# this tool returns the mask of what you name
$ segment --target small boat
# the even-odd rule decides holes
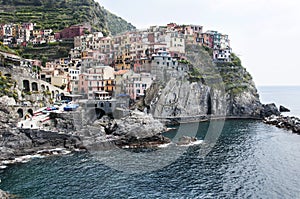
[[[72,111],[76,110],[79,106],[78,104],[70,104],[64,107],[64,111]]]

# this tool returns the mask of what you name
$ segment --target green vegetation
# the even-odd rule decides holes
[[[0,0],[0,23],[18,23],[31,22],[37,24],[37,29],[47,29],[51,28],[55,31],[61,30],[68,26],[87,22],[91,24],[93,31],[102,31],[105,36],[110,32],[114,34],[134,29],[135,27],[124,20],[112,14],[106,10],[96,2],[93,0],[81,0],[83,1],[75,0]]]
[[[190,67],[189,76],[189,81],[193,82],[197,82],[201,81],[203,83],[212,87],[224,86],[226,92],[231,93],[229,94],[237,95],[249,89],[253,86],[252,81],[252,77],[248,71],[243,67],[241,61],[238,56],[233,53],[231,55],[232,62],[220,62],[213,64],[210,54],[212,50],[206,47],[187,46],[187,53],[196,53],[198,60],[196,59],[192,56],[186,56],[191,60],[197,60],[192,62],[194,65]],[[196,66],[194,62],[198,62]]]
[[[112,35],[116,35],[116,34],[135,29],[135,27],[130,23],[128,23],[123,19],[122,18],[115,15],[111,13],[107,10],[105,10],[105,14],[107,21],[107,25],[108,29]]]
[[[4,96],[13,97],[17,102],[18,100],[18,95],[16,90],[15,89],[16,82],[11,77],[7,76],[2,76],[1,72],[0,74],[0,97]]]
[[[191,63],[187,60],[181,59],[183,60],[179,60],[178,62],[184,64],[189,64]]]
[[[14,54],[18,55],[18,51],[17,53],[15,50],[13,50],[6,46],[5,47],[1,41],[0,43],[0,51],[3,52]]]
[[[20,24],[28,22],[36,23],[36,29],[52,29],[56,32],[72,25],[86,23],[90,23],[92,27],[92,31],[101,31],[104,35],[108,35],[110,33],[114,35],[118,33],[135,29],[135,27],[121,18],[109,12],[93,0],[85,0],[81,1],[75,0],[0,0],[0,23],[13,23]],[[67,41],[56,42],[38,45],[29,44],[24,48],[19,46],[12,50],[0,44],[0,51],[14,53],[28,59],[39,59],[43,58],[44,62],[46,61],[69,56],[70,49],[73,48],[73,42]]]
[[[42,65],[45,66],[45,63],[49,60],[57,59],[63,57],[68,57],[70,49],[74,47],[73,43],[72,43],[65,41],[61,41],[63,42],[58,42],[45,44],[39,45],[33,45],[29,44],[28,46],[24,48],[22,47],[18,49],[19,55],[26,59],[37,59],[42,61]]]
[[[208,52],[208,53],[212,58],[213,54],[213,49],[206,46],[202,46],[205,51]]]

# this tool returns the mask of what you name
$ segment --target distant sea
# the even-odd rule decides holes
[[[25,199],[33,199],[56,198],[61,199],[72,198],[118,198],[162,198],[167,199],[172,198],[211,199],[222,198],[229,199],[236,198],[265,199],[276,198],[293,199],[300,198],[300,135],[265,124],[259,121],[245,120],[232,120],[226,121],[221,135],[209,153],[203,157],[198,154],[213,145],[209,140],[194,146],[176,146],[170,151],[168,146],[158,150],[166,153],[159,153],[150,161],[159,165],[164,162],[170,160],[170,164],[153,171],[145,173],[127,174],[110,165],[115,165],[124,170],[135,171],[140,168],[142,161],[149,161],[149,155],[156,151],[135,151],[129,154],[113,150],[103,152],[98,158],[88,153],[78,153],[60,157],[51,157],[43,159],[35,159],[25,164],[14,165],[0,172],[0,188]],[[299,98],[300,94],[300,87],[258,87],[261,98],[264,103],[274,102],[278,105],[283,105],[292,110],[289,114],[300,116]],[[200,140],[204,138],[210,122],[199,123],[196,137]],[[179,127],[183,133],[190,134],[195,124],[184,124]],[[172,138],[178,133],[179,129],[175,129],[165,135]],[[173,161],[174,153],[183,149],[182,155]],[[123,164],[123,160],[128,162],[132,157],[138,157],[135,163]],[[119,157],[118,161],[114,157]]]
[[[300,118],[300,86],[259,86],[258,89],[262,103],[272,103],[274,102],[278,107],[278,109],[281,104],[292,111],[288,113],[283,113],[283,115],[292,116],[296,116]]]

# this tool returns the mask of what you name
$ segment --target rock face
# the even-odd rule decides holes
[[[125,146],[134,148],[139,147],[151,147],[170,142],[171,141],[160,135],[166,130],[164,125],[159,121],[153,118],[152,116],[139,111],[132,111],[129,116],[119,119],[113,119],[107,116],[103,116],[101,119],[91,122],[85,119],[86,111],[82,109],[82,111],[73,112],[61,114],[50,114],[53,121],[53,128],[57,128],[57,131],[64,132],[80,138],[87,149],[100,149],[111,148],[111,145],[117,146],[121,148]]]
[[[46,148],[57,147],[55,148],[61,147],[69,149],[79,148],[83,148],[82,143],[79,137],[72,136],[67,134],[60,134],[56,132],[47,131],[41,130],[33,130],[30,129],[26,130],[21,130],[21,132],[25,134],[32,142],[32,146],[35,147],[41,147]]]
[[[129,117],[126,117],[116,121],[118,125],[118,127],[114,133],[114,135],[121,136],[134,137],[138,139],[150,137],[158,134],[159,133],[163,132],[165,129],[164,125],[157,120],[156,120],[150,115],[148,115],[142,112],[137,111],[133,111]]]
[[[200,49],[192,47],[187,49],[187,58],[191,63],[192,67],[185,67],[188,69],[184,75],[175,75],[170,72],[159,76],[164,78],[164,80],[158,81],[148,89],[144,100],[145,106],[149,108],[154,117],[169,118],[175,117],[182,118],[207,116],[224,117],[229,116],[238,117],[261,118],[261,114],[264,112],[264,108],[260,102],[258,93],[250,74],[242,66],[229,63],[226,65],[214,65],[208,53]],[[177,73],[182,73],[182,71]]]
[[[152,115],[148,115],[142,112],[133,111],[130,116],[117,120],[118,127],[113,134],[121,137],[115,142],[117,146],[121,147],[137,148],[141,148],[154,147],[162,144],[171,143],[170,139],[166,138],[160,134],[166,130],[164,125],[160,121],[153,119]]]
[[[272,115],[273,116],[267,117],[264,119],[264,123],[276,126],[276,127],[281,128],[288,130],[290,130],[294,133],[300,134],[300,119],[295,117],[289,117]]]
[[[279,111],[282,112],[289,112],[291,111],[287,108],[281,105],[280,104]]]
[[[270,103],[272,104],[267,104],[263,105],[263,111],[261,113],[262,118],[271,117],[269,116],[274,115],[279,116],[280,114],[279,110],[278,109],[274,103]]]

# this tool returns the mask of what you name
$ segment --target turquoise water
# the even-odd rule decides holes
[[[136,151],[129,153],[114,150],[101,153],[98,157],[94,154],[84,153],[73,154],[62,157],[53,157],[42,159],[36,159],[28,163],[16,165],[0,172],[1,183],[0,188],[23,198],[33,198],[37,199],[44,198],[213,198],[300,198],[300,136],[284,130],[255,121],[235,120],[237,121],[226,121],[222,132],[216,143],[205,156],[199,156],[200,152],[210,147],[210,141],[190,147],[182,146],[162,148],[158,150],[168,153],[156,153],[156,151]],[[156,165],[163,165],[149,172],[139,173],[142,163],[138,161],[127,164],[126,160],[136,156],[138,160],[150,159],[152,153],[156,157],[151,161]],[[205,136],[210,123],[201,123],[198,130],[197,137],[202,140]],[[180,125],[180,129],[188,134],[191,133],[192,124]],[[166,134],[171,138],[176,135],[177,129]],[[173,158],[177,151],[182,151],[182,155],[175,159]],[[136,174],[127,174],[128,169]],[[163,164],[169,160],[169,164]]]

